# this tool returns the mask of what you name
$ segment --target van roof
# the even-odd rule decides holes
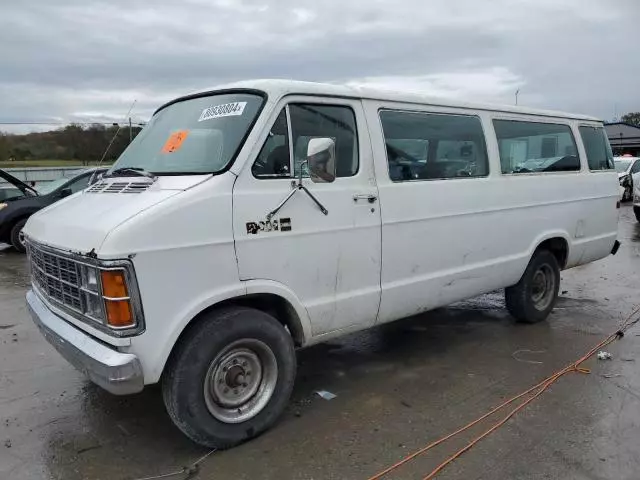
[[[452,107],[504,112],[509,113],[545,116],[601,122],[597,117],[554,111],[528,108],[520,106],[476,103],[460,101],[444,98],[433,97],[419,93],[397,92],[366,87],[276,79],[256,79],[221,85],[212,88],[195,92],[185,97],[226,89],[254,89],[264,91],[271,97],[279,98],[285,95],[294,94],[299,94],[369,99],[431,105],[435,106]]]

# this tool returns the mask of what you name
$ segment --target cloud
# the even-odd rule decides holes
[[[485,3],[474,0],[378,0],[360,1],[326,0],[321,3],[310,0],[199,0],[167,1],[119,0],[87,2],[83,0],[34,0],[4,4],[0,21],[0,121],[35,121],[51,119],[118,118],[125,114],[133,99],[137,99],[135,116],[147,118],[158,105],[179,94],[234,80],[267,77],[351,83],[425,91],[432,94],[476,100],[512,103],[515,90],[520,88],[520,104],[582,112],[610,119],[616,103],[619,111],[640,110],[640,96],[637,92],[640,64],[637,60],[636,20],[640,15],[640,2],[633,0],[494,0]]]
[[[524,79],[504,67],[494,67],[489,69],[479,70],[474,70],[413,76],[389,76],[367,77],[346,82],[349,85],[370,87],[387,90],[415,92],[419,91],[432,96],[458,99],[463,100],[479,100],[501,103],[513,103],[515,92],[525,85]]]

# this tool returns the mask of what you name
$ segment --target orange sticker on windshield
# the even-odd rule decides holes
[[[188,130],[181,130],[175,132],[171,134],[165,143],[162,149],[162,153],[172,153],[180,149],[184,141],[188,135]]]

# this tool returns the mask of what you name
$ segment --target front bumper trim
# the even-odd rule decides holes
[[[132,354],[119,352],[103,344],[65,321],[50,311],[42,300],[33,290],[29,290],[26,295],[26,301],[29,312],[34,322],[48,342],[70,363],[79,370],[87,375],[95,384],[116,395],[126,395],[140,392],[144,387],[143,371],[138,358]]]

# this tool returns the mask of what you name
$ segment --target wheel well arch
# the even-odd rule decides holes
[[[544,250],[550,251],[556,258],[561,269],[566,267],[569,255],[569,245],[567,241],[564,237],[557,236],[555,237],[547,238],[539,243],[535,250],[535,251]]]
[[[276,294],[270,293],[254,293],[241,296],[230,298],[211,305],[198,313],[186,326],[180,334],[174,345],[178,344],[184,336],[186,332],[203,320],[206,315],[217,310],[237,306],[253,308],[260,310],[271,315],[283,325],[287,329],[291,336],[296,347],[300,347],[304,345],[305,341],[305,336],[301,321],[295,309],[288,300]]]

